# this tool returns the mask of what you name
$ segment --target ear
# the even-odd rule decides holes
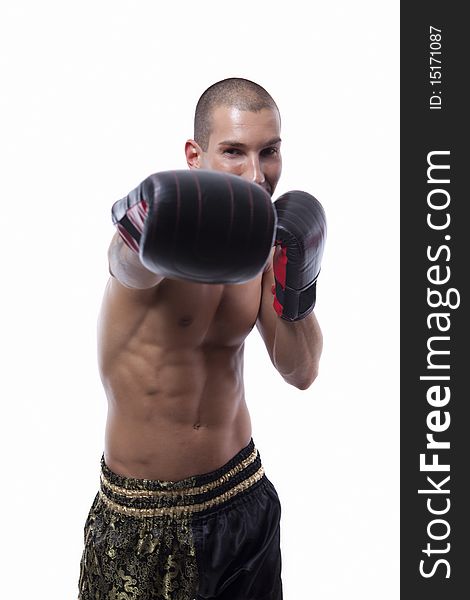
[[[187,164],[190,169],[196,169],[201,168],[202,158],[202,150],[196,141],[190,139],[185,142],[185,152]]]

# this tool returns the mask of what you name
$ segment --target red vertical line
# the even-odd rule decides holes
[[[201,228],[202,206],[202,193],[198,178],[193,174],[194,179],[196,184],[198,195],[198,206],[197,227],[195,245],[195,249],[198,249],[199,237]]]
[[[177,172],[173,172],[174,176],[176,188],[176,215],[174,228],[173,235],[173,250],[176,245],[176,237],[179,230],[180,217],[181,201],[181,195],[179,182]],[[172,255],[175,256],[175,254]]]
[[[251,238],[253,231],[253,220],[254,214],[253,201],[253,197],[251,187],[251,186],[248,181],[247,183],[249,200],[250,204],[250,216],[249,235],[247,241]]]
[[[230,218],[229,229],[226,242],[228,247],[231,237],[233,228],[234,216],[234,193],[232,185],[230,180],[227,176],[225,179],[226,179],[229,189],[230,193]]]

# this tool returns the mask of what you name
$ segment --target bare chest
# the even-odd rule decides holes
[[[261,296],[261,276],[249,282],[237,285],[204,285],[185,282],[166,282],[161,287],[152,310],[153,328],[154,333],[166,346],[171,339],[176,345],[198,346],[202,345],[227,346],[241,345],[255,324],[259,311]]]

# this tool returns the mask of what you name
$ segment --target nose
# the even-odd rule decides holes
[[[254,183],[261,185],[265,182],[265,178],[264,173],[261,167],[260,161],[258,155],[254,155],[249,158],[249,163],[247,168],[246,177],[248,179]]]

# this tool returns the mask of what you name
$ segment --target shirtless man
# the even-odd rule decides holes
[[[245,400],[243,376],[244,341],[256,323],[274,367],[290,385],[306,390],[316,378],[322,346],[322,335],[314,313],[315,285],[324,238],[324,214],[314,198],[300,192],[300,209],[293,200],[307,233],[315,228],[315,248],[309,247],[297,266],[280,234],[284,205],[277,207],[276,246],[270,242],[265,261],[253,276],[221,282],[205,282],[210,275],[197,275],[182,279],[159,267],[159,257],[143,258],[141,231],[133,231],[126,214],[137,228],[150,218],[148,186],[162,187],[164,178],[143,185],[113,207],[113,219],[118,228],[109,248],[110,277],[104,295],[99,324],[99,367],[109,406],[100,487],[85,525],[85,545],[80,574],[80,600],[169,599],[278,600],[282,599],[279,540],[279,502],[273,486],[265,476],[258,452],[253,445],[249,412]],[[251,190],[271,198],[281,174],[280,116],[276,104],[265,90],[251,81],[232,78],[214,84],[201,96],[196,109],[194,138],[186,142],[185,151],[190,178],[210,171],[226,173],[250,182]],[[306,306],[293,315],[286,314],[287,292],[279,289],[289,285],[289,270],[309,290]],[[221,175],[210,173],[209,190],[215,211],[223,195]],[[183,187],[184,172],[175,172]]]

